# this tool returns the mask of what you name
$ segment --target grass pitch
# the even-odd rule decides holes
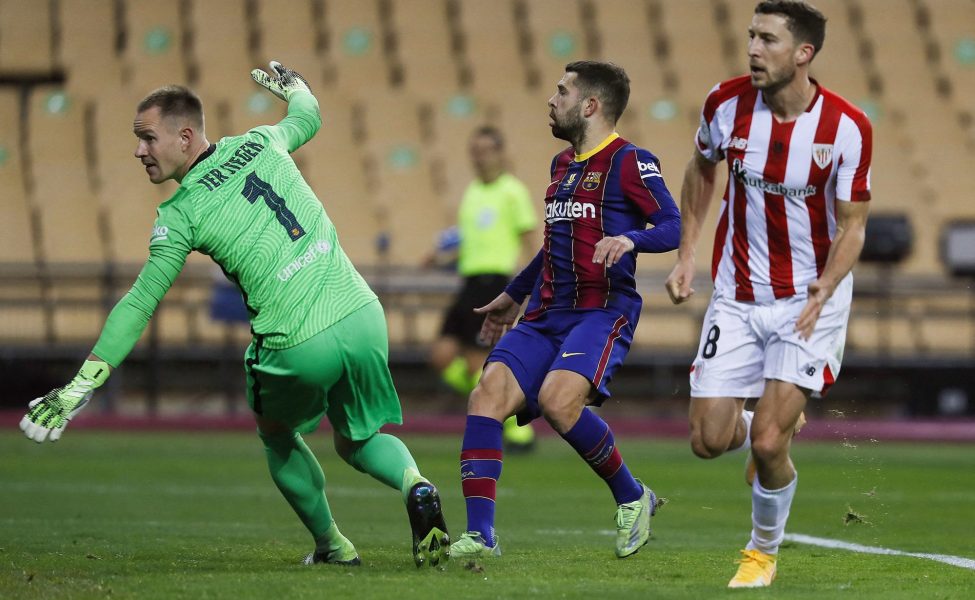
[[[613,553],[614,504],[606,487],[559,438],[545,437],[534,455],[507,457],[499,488],[497,524],[505,556],[470,569],[455,561],[442,570],[415,568],[411,560],[409,527],[399,494],[342,464],[330,447],[330,435],[319,433],[307,439],[325,466],[330,503],[343,532],[354,542],[364,562],[360,568],[300,567],[300,560],[311,548],[310,538],[271,482],[257,436],[244,433],[111,433],[69,429],[58,444],[35,445],[16,432],[0,432],[0,598],[414,598],[712,598],[743,594],[779,598],[972,598],[975,571],[912,557],[865,555],[786,542],[781,551],[778,579],[770,590],[728,590],[724,587],[736,569],[737,550],[749,539],[751,497],[742,479],[742,453],[707,462],[693,458],[685,442],[621,438],[619,447],[632,470],[669,501],[653,521],[654,534],[648,546],[629,559],[617,560]],[[975,450],[972,446],[902,445],[876,442],[814,443],[798,440],[793,451],[801,477],[788,532],[909,551],[975,557]],[[404,436],[423,470],[441,489],[452,535],[464,531],[465,513],[458,475],[460,432],[437,437]]]

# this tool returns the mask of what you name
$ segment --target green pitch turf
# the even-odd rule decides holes
[[[693,458],[684,442],[622,438],[619,445],[632,470],[669,501],[653,521],[654,534],[648,546],[629,559],[617,560],[613,553],[613,502],[607,489],[559,438],[543,438],[538,453],[506,459],[499,492],[498,527],[505,556],[470,569],[455,561],[444,570],[416,569],[411,559],[409,527],[399,495],[340,462],[323,433],[309,439],[325,468],[333,511],[344,533],[356,544],[364,564],[358,568],[298,565],[310,548],[310,539],[269,479],[258,438],[244,433],[117,433],[68,430],[58,444],[35,445],[16,432],[0,432],[0,598],[270,598],[289,600],[296,598],[596,598],[701,598],[757,596],[783,598],[973,598],[975,571],[917,558],[868,555],[786,542],[780,553],[779,579],[769,591],[725,590],[750,529],[750,495],[742,480],[743,454],[707,462]],[[797,441],[794,451],[801,478],[788,532],[909,551],[975,557],[975,447],[870,442],[816,443]],[[425,473],[441,487],[449,526],[456,537],[464,530],[465,514],[457,473],[460,433],[438,437],[405,437]]]

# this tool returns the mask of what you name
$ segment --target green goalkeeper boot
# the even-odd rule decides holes
[[[361,562],[360,558],[353,544],[342,534],[338,532],[336,539],[332,541],[329,548],[317,549],[303,559],[303,565],[326,564],[332,564],[344,566],[359,566]]]

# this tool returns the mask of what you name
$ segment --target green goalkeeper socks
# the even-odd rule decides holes
[[[328,546],[324,542],[329,539],[329,532],[334,526],[328,502],[325,493],[325,475],[317,459],[298,433],[288,434],[271,435],[259,434],[265,446],[267,460],[271,476],[280,491],[320,546]]]
[[[467,362],[463,357],[456,357],[441,373],[441,378],[446,384],[458,393],[465,396],[470,394],[476,385],[477,379],[473,378],[469,372]],[[476,377],[479,378],[479,371]]]
[[[450,387],[458,393],[465,396],[469,395],[477,385],[482,373],[480,368],[473,373],[469,372],[467,360],[463,357],[456,357],[441,373],[441,379]]]
[[[371,476],[388,486],[398,490],[404,485],[404,474],[407,469],[417,470],[416,463],[406,446],[395,436],[381,433],[377,433],[363,442],[354,442],[354,448],[347,458],[347,462],[356,469]]]

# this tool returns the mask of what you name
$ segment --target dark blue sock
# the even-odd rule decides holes
[[[601,478],[607,482],[617,503],[621,504],[638,500],[644,491],[629,471],[616,447],[614,437],[607,423],[588,408],[584,408],[576,424],[562,436],[579,454]]]
[[[467,511],[467,531],[478,531],[490,547],[496,544],[494,529],[496,485],[502,471],[502,424],[492,418],[469,415],[467,418],[460,460],[462,485]]]

